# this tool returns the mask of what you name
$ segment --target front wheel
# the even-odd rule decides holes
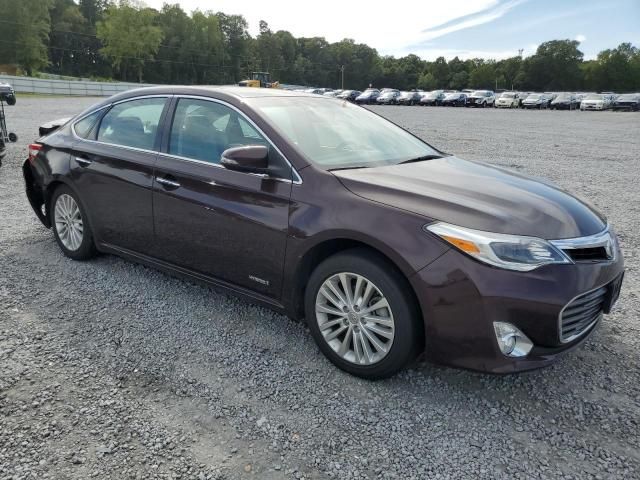
[[[95,256],[96,252],[92,232],[87,219],[86,213],[77,196],[67,185],[61,185],[55,191],[51,199],[50,208],[51,222],[55,238],[64,255],[75,260],[86,260]]]
[[[365,249],[352,249],[334,255],[320,264],[310,277],[305,294],[305,311],[307,322],[314,339],[325,356],[338,367],[351,374],[368,379],[377,379],[389,377],[403,368],[416,357],[421,344],[422,330],[417,306],[409,292],[410,286],[401,274],[383,258]]]

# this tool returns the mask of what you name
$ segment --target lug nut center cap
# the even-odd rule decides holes
[[[356,313],[352,312],[349,312],[347,316],[349,320],[352,325],[357,325],[359,322],[359,317]]]

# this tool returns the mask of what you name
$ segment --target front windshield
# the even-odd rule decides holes
[[[453,99],[458,98],[460,94],[458,93],[448,93],[445,98],[448,99]]]
[[[570,100],[571,96],[570,94],[566,93],[562,93],[558,95],[555,100]]]
[[[515,93],[509,92],[504,92],[506,93],[502,93],[501,98],[515,98]]]
[[[347,102],[336,102],[320,98],[294,97],[258,97],[246,100],[249,104],[309,161],[321,168],[328,169],[371,167],[397,164],[403,161],[431,155],[442,155],[422,141],[397,126],[368,110]]]
[[[486,91],[474,91],[472,94],[472,96],[484,96],[485,92]]]
[[[603,96],[599,94],[590,94],[585,97],[585,100],[602,100],[603,98]]]
[[[532,94],[527,97],[527,100],[537,100],[541,98],[541,95],[537,94]]]
[[[640,96],[640,95],[636,94],[623,94],[618,97],[617,100],[627,101],[632,100],[637,100]]]

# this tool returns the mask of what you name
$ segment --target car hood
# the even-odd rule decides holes
[[[606,220],[586,204],[550,183],[512,172],[502,168],[449,156],[438,159],[406,164],[374,168],[341,170],[333,172],[348,190],[361,197],[425,216],[426,220],[439,220],[460,226],[499,233],[533,236],[548,239],[571,238],[592,235],[601,231],[606,227]]]

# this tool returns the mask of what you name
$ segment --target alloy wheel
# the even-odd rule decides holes
[[[395,322],[389,302],[376,285],[362,275],[346,272],[342,272],[333,275],[325,280],[318,291],[315,305],[316,319],[320,331],[324,339],[337,355],[348,362],[358,365],[372,365],[382,360],[391,349],[395,333]]]
[[[79,207],[73,197],[65,193],[59,196],[56,201],[54,211],[54,219],[56,231],[61,242],[69,251],[75,251],[79,249],[82,243],[84,230],[82,217]]]

